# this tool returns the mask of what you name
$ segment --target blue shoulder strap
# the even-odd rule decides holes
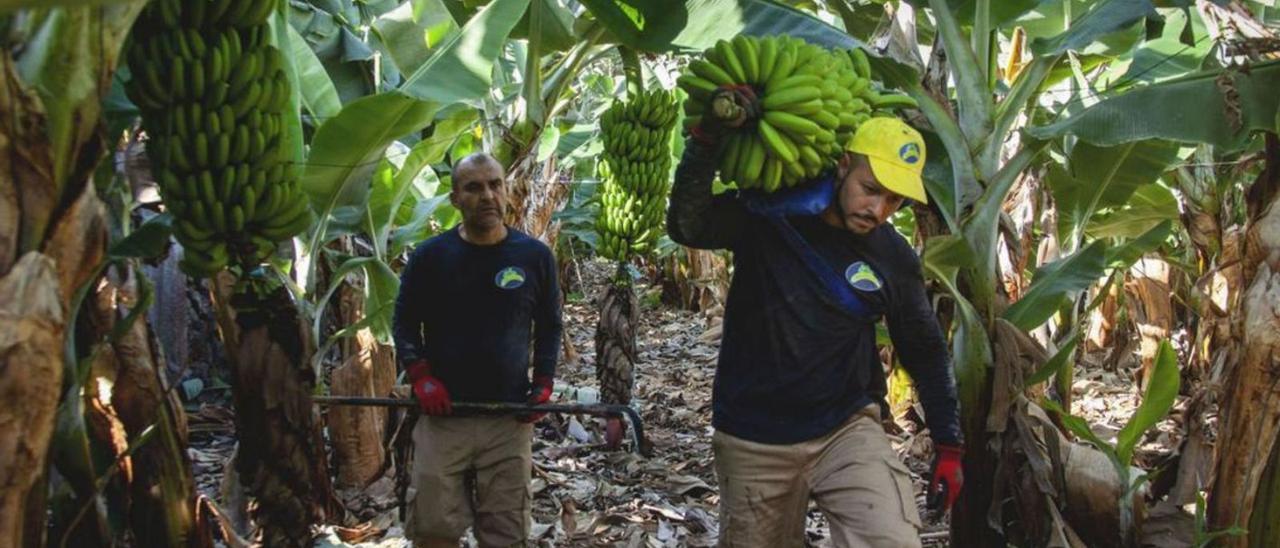
[[[852,288],[842,275],[836,272],[804,239],[787,220],[787,216],[816,215],[825,209],[834,197],[834,180],[828,176],[813,184],[768,194],[752,191],[744,191],[740,195],[748,211],[761,215],[776,228],[790,246],[797,251],[808,270],[818,278],[842,307],[856,318],[867,321],[874,321],[879,317]]]

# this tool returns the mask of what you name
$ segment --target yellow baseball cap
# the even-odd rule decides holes
[[[869,161],[872,172],[884,187],[898,194],[922,203],[928,202],[921,175],[925,162],[925,143],[918,132],[897,118],[885,117],[873,117],[863,123],[845,146],[845,150],[865,155]]]

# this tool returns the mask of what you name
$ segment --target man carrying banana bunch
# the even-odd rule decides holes
[[[721,152],[717,145],[728,132],[751,127],[762,112],[757,97],[749,86],[724,86],[714,93],[710,101],[732,100],[738,107],[728,120],[709,114],[693,129],[675,176],[667,222],[672,240],[692,248],[733,250],[734,274],[725,309],[723,336],[713,391],[714,458],[720,490],[720,546],[803,547],[806,514],[810,499],[827,515],[835,547],[919,547],[919,521],[908,469],[897,459],[880,424],[886,382],[876,345],[875,322],[884,316],[895,349],[917,388],[937,454],[929,487],[932,504],[946,510],[960,493],[962,444],[956,391],[946,342],[925,292],[920,262],[910,244],[885,221],[908,200],[927,201],[921,177],[926,147],[918,133],[896,118],[874,117],[862,123],[845,147],[835,170],[796,188],[768,195],[749,192],[712,195],[712,183]]]

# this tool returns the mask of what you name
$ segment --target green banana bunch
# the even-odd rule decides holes
[[[830,51],[789,36],[752,37],[742,35],[720,41],[688,64],[687,70],[676,82],[690,97],[684,104],[686,130],[700,122],[711,96],[719,87],[749,85],[756,91],[763,114],[723,141],[720,169],[721,182],[772,192],[811,178],[834,166],[845,144],[865,119],[895,109],[916,107],[912,99],[904,95],[880,94],[873,89],[869,60],[861,49]]]
[[[148,137],[148,155],[166,207],[175,215],[175,235],[184,248],[183,269],[191,275],[205,276],[231,264],[251,269],[276,252],[276,243],[299,233],[311,223],[311,209],[299,186],[298,174],[284,143],[287,110],[293,91],[283,68],[281,53],[270,44],[271,32],[266,22],[276,4],[271,0],[154,0],[145,8],[133,30],[126,58],[132,77],[126,85],[127,96],[139,107]]]
[[[604,149],[603,160],[596,165],[602,182],[600,215],[597,219],[597,232],[600,236],[600,253],[607,258],[624,262],[630,255],[651,250],[662,230],[668,187],[667,177],[671,166],[670,139],[678,112],[675,97],[669,90],[656,90],[629,96],[626,101],[615,101],[600,118]]]

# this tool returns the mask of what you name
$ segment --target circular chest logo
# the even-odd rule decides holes
[[[520,267],[510,266],[499,271],[495,277],[495,285],[500,288],[509,290],[521,287],[525,282],[525,273]]]
[[[851,264],[846,268],[845,277],[849,284],[856,289],[863,291],[877,291],[881,289],[883,285],[881,281],[869,265],[861,261],[858,261]]]
[[[920,151],[918,145],[914,142],[908,142],[899,149],[898,154],[903,161],[909,164],[916,164],[920,159]]]

